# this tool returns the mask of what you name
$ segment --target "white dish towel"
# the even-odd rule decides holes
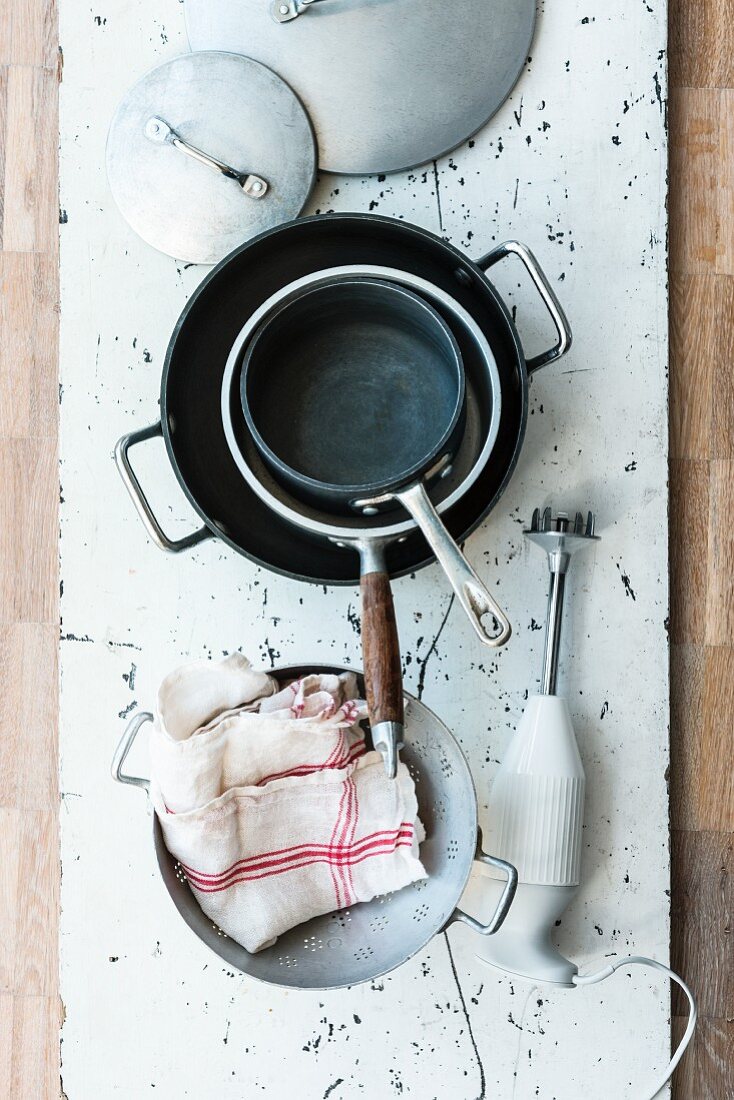
[[[280,691],[275,679],[252,669],[244,657],[236,655],[219,662],[195,662],[174,672],[161,685],[151,746],[152,797],[169,851],[179,860],[203,911],[227,934],[253,953],[271,944],[281,933],[315,916],[371,899],[426,877],[417,849],[424,838],[412,779],[402,764],[396,781],[386,779],[381,755],[365,751],[364,734],[356,723],[366,714],[352,674],[305,677]]]

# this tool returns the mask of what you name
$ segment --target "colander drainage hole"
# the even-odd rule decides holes
[[[447,758],[443,757],[441,759],[441,769],[444,776],[448,778],[452,775],[454,770],[452,764]]]
[[[417,908],[413,915],[413,919],[418,922],[426,917],[429,911],[429,905],[423,904]]]
[[[356,960],[365,960],[371,957],[374,953],[373,949],[368,946],[363,946],[353,953]]]

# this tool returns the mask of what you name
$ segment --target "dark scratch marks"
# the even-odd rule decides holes
[[[131,664],[130,673],[122,673],[122,678],[128,685],[131,691],[134,691],[137,668],[134,662]]]
[[[332,1084],[328,1086],[323,1095],[323,1100],[328,1100],[328,1098],[331,1094],[338,1086],[342,1084],[344,1079],[338,1077]]]
[[[517,206],[519,185],[519,178],[517,178],[516,181],[513,202],[513,210],[516,210]]]
[[[636,602],[636,595],[634,590],[631,585],[629,576],[622,571],[621,565],[617,562],[617,567],[620,573],[625,590],[626,595]]]
[[[455,599],[455,594],[451,595],[444,617],[438,630],[424,658],[419,661],[420,669],[417,692],[418,699],[421,700],[423,695],[428,661],[432,655],[436,650],[437,644],[444,629]]]
[[[134,699],[130,704],[117,713],[120,718],[125,718],[134,710],[137,705],[137,700]]]
[[[469,1037],[474,1053],[480,1076],[480,1091],[476,1100],[486,1100],[486,1079],[483,1065],[473,1031],[469,1014],[456,968],[449,940],[445,931],[443,934],[446,944],[450,963],[468,1032]]]
[[[87,634],[80,636],[70,632],[60,636],[60,641],[70,641],[86,643],[93,643],[93,639]]]
[[[361,620],[360,616],[350,602],[347,609],[346,616],[347,620],[352,627],[355,633],[359,636],[361,633]]]
[[[437,163],[434,159],[433,164],[433,170],[435,186],[440,233],[444,234],[444,227],[441,203],[440,190],[440,182]]]
[[[609,710],[609,703],[606,699],[601,709],[600,720],[603,720],[605,716]]]

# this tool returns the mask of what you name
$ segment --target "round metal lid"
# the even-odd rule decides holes
[[[417,166],[447,153],[480,129],[502,104],[519,77],[529,51],[535,23],[536,0],[184,0],[191,49],[236,49],[276,69],[301,97],[316,130],[320,167],[326,171],[361,175],[396,171]]]
[[[316,148],[310,121],[300,101],[288,85],[264,65],[233,53],[203,52],[181,56],[150,71],[125,95],[111,123],[106,152],[108,178],[114,199],[130,226],[152,246],[183,261],[214,264],[245,240],[299,215],[311,193],[316,173]]]

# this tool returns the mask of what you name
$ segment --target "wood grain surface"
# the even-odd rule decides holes
[[[734,1096],[734,952],[731,933],[734,818],[732,779],[734,684],[734,376],[734,0],[670,0],[671,523],[672,807],[674,868],[672,896],[674,965],[689,979],[699,999],[702,1017],[697,1037],[678,1074],[673,1095],[680,1100],[722,1100]],[[5,0],[0,5],[0,619],[0,1069],[0,1097],[37,1100],[61,1095],[58,1042],[60,1011],[57,985],[58,793],[56,745],[58,608],[57,337],[57,96],[61,70],[54,0]],[[676,1016],[673,1033],[679,1034],[684,1022]]]
[[[671,764],[673,965],[688,979],[698,998],[702,1023],[678,1074],[673,1095],[681,1100],[721,1100],[734,1096],[734,948],[732,940],[732,848],[734,837],[734,794],[732,760],[734,742],[734,542],[731,511],[734,500],[734,43],[734,6],[730,0],[671,0],[669,53],[671,344],[670,465],[671,487]],[[673,1013],[684,1012],[682,998],[673,996]],[[679,1036],[684,1022],[676,1017],[674,1033]]]
[[[52,0],[12,0],[0,4],[0,532],[0,901],[0,1096],[14,1100],[42,1100],[60,1095],[57,931],[59,895],[59,802],[57,748],[59,610],[58,605],[58,251],[57,112],[59,69],[55,7]]]

